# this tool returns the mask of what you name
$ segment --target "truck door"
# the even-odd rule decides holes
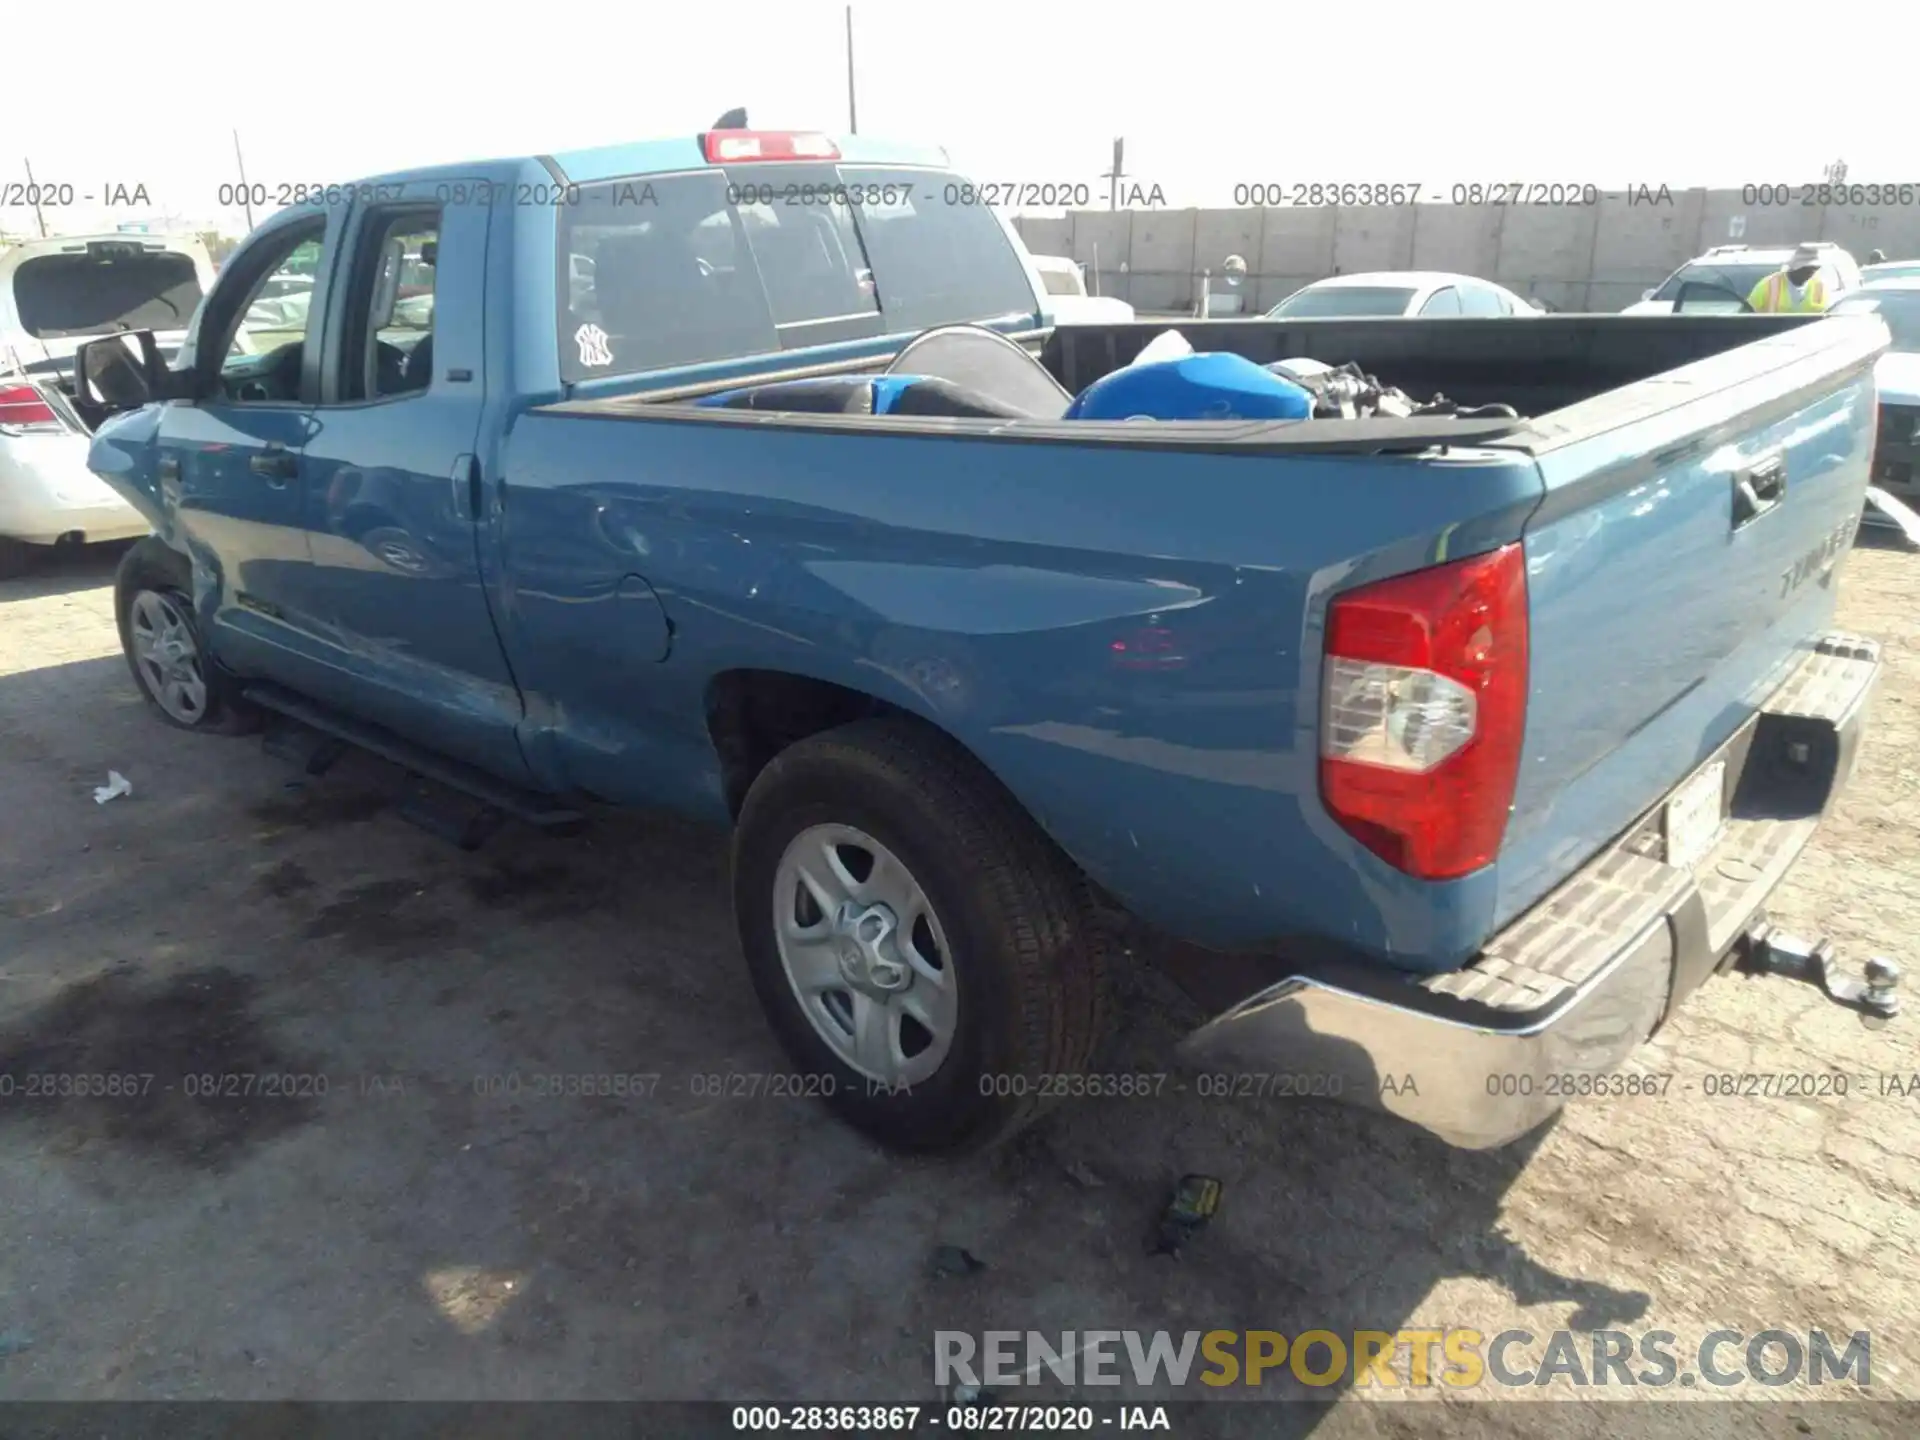
[[[320,609],[340,655],[334,672],[302,687],[354,714],[510,780],[528,778],[515,733],[522,701],[496,635],[478,564],[475,503],[480,481],[473,454],[485,396],[484,313],[489,217],[485,182],[442,182],[381,187],[376,203],[355,203],[330,311],[315,434],[306,449],[310,478],[306,522]]]
[[[155,434],[160,482],[197,565],[219,581],[199,602],[225,661],[244,674],[275,675],[282,657],[315,644],[304,514],[309,478],[304,459],[317,391],[319,341],[331,239],[341,218],[310,209],[269,225],[231,258],[200,319],[195,343],[196,369],[202,374],[201,399],[168,403]]]

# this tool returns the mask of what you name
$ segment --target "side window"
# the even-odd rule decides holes
[[[273,244],[273,252],[241,304],[227,319],[225,332],[211,349],[217,355],[249,358],[247,383],[229,388],[230,398],[237,403],[282,403],[297,397],[304,349],[310,334],[317,338],[318,325],[311,306],[324,247],[325,221],[291,228]],[[282,358],[267,371],[257,362],[278,352]]]
[[[1435,292],[1424,305],[1419,313],[1422,317],[1443,316],[1456,316],[1463,313],[1461,303],[1457,292],[1452,286]]]
[[[1040,271],[1045,291],[1051,295],[1078,296],[1084,293],[1074,276],[1064,271],[1053,269],[1044,269]]]
[[[431,379],[440,212],[436,209],[371,212],[361,223],[352,266],[341,355],[340,395],[348,402],[379,399],[425,392]]]
[[[1495,317],[1512,314],[1510,309],[1497,291],[1485,286],[1469,286],[1459,288],[1460,313],[1468,316]]]

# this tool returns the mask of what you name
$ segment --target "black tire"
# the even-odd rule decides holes
[[[116,574],[115,612],[124,654],[136,686],[154,713],[168,725],[197,733],[236,735],[248,733],[259,727],[259,713],[239,699],[237,682],[210,657],[190,597],[192,572],[186,559],[155,535],[138,541],[122,558]],[[207,694],[205,708],[190,722],[164,709],[143,673],[133,646],[133,608],[140,594],[149,591],[168,599],[191,632]]]
[[[1085,880],[992,775],[946,737],[904,719],[858,721],[808,738],[783,751],[757,777],[744,803],[733,843],[733,898],[737,925],[753,982],[773,1030],[809,1084],[848,1122],[892,1149],[927,1152],[981,1148],[1007,1139],[1071,1087],[1058,1082],[1088,1068],[1111,1020],[1110,962],[1118,940],[1097,918]],[[941,919],[957,983],[958,1017],[950,1050],[931,1077],[905,1091],[875,1086],[842,1060],[817,1032],[789,983],[774,934],[775,876],[789,843],[809,826],[851,825],[885,846],[907,866]]]
[[[10,537],[0,536],[0,580],[15,578],[26,574],[32,567],[41,548]]]

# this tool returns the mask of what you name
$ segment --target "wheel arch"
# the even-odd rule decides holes
[[[736,819],[755,778],[780,752],[809,737],[862,719],[893,718],[909,725],[960,754],[1004,792],[1013,793],[973,747],[929,705],[906,687],[866,688],[794,670],[740,666],[716,672],[706,684],[704,704],[708,732],[719,763],[729,816]]]

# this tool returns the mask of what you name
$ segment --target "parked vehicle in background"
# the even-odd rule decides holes
[[[1878,429],[1871,474],[1872,482],[1909,506],[1920,508],[1920,387],[1920,265],[1912,277],[1873,280],[1828,309],[1830,315],[1875,314],[1887,325],[1892,337],[1891,347],[1876,364],[1875,379],[1878,396]],[[1870,508],[1867,519],[1881,524],[1881,518]]]
[[[1132,305],[1114,298],[1087,295],[1082,265],[1068,257],[1048,255],[1031,255],[1031,260],[1044,288],[1043,306],[1055,324],[1092,323],[1098,322],[1129,323],[1136,317]]]
[[[669,808],[733,828],[732,899],[748,975],[805,1088],[890,1145],[943,1150],[1007,1136],[1053,1095],[1138,1093],[1090,1084],[1127,917],[1229,955],[1200,968],[1215,1014],[1187,1053],[1224,1071],[1317,1076],[1313,1093],[1389,1110],[1461,1146],[1502,1145],[1608,1075],[1739,947],[1850,770],[1879,662],[1876,645],[1828,629],[1869,469],[1872,373],[1887,331],[1874,319],[1541,317],[1520,328],[1410,319],[1196,320],[1177,327],[1196,354],[1135,365],[1162,325],[1053,325],[1021,240],[933,147],[725,128],[696,137],[394,174],[273,217],[234,254],[171,369],[136,335],[89,346],[83,400],[138,345],[137,390],[95,434],[90,462],[156,522],[122,562],[114,600],[131,673],[158,717],[192,732],[236,730],[263,711],[368,748],[538,824],[576,822],[589,803]],[[1323,419],[1307,390],[1286,418],[1215,420],[1234,395],[1309,357],[1439,401],[1418,412]],[[305,248],[321,262],[304,330],[267,354],[228,358],[257,291]],[[1198,416],[1068,418],[1096,387],[1157,377],[1198,392]],[[436,254],[429,332],[393,326],[400,260]],[[453,203],[478,183],[503,196],[563,186],[568,205]],[[847,194],[837,206],[779,206],[779,193]]]
[[[1744,302],[1759,282],[1783,267],[1799,247],[1794,245],[1763,247],[1724,244],[1683,265],[1658,286],[1646,291],[1642,299],[1620,312],[1629,315],[1677,314],[1683,286],[1695,286],[1688,308],[1695,313],[1706,313],[1708,307],[1702,299],[1708,288],[1723,290]],[[1862,270],[1849,252],[1833,242],[1814,242],[1812,247],[1824,253],[1820,271],[1828,304],[1862,284]],[[1740,308],[1730,305],[1724,308],[1731,314]]]
[[[1920,279],[1920,259],[1909,259],[1898,261],[1884,261],[1863,266],[1860,273],[1863,286],[1881,281],[1899,279]]]
[[[1266,318],[1281,319],[1441,316],[1536,316],[1544,312],[1527,300],[1501,286],[1471,276],[1442,272],[1370,272],[1326,278],[1303,287],[1269,310]]]
[[[152,330],[164,354],[176,349],[198,304],[215,277],[210,257],[197,239],[112,233],[32,240],[0,252],[0,576],[30,564],[39,549],[57,544],[118,540],[147,533],[149,526],[137,509],[86,469],[87,428],[70,404],[73,358],[79,344],[119,330]]]

